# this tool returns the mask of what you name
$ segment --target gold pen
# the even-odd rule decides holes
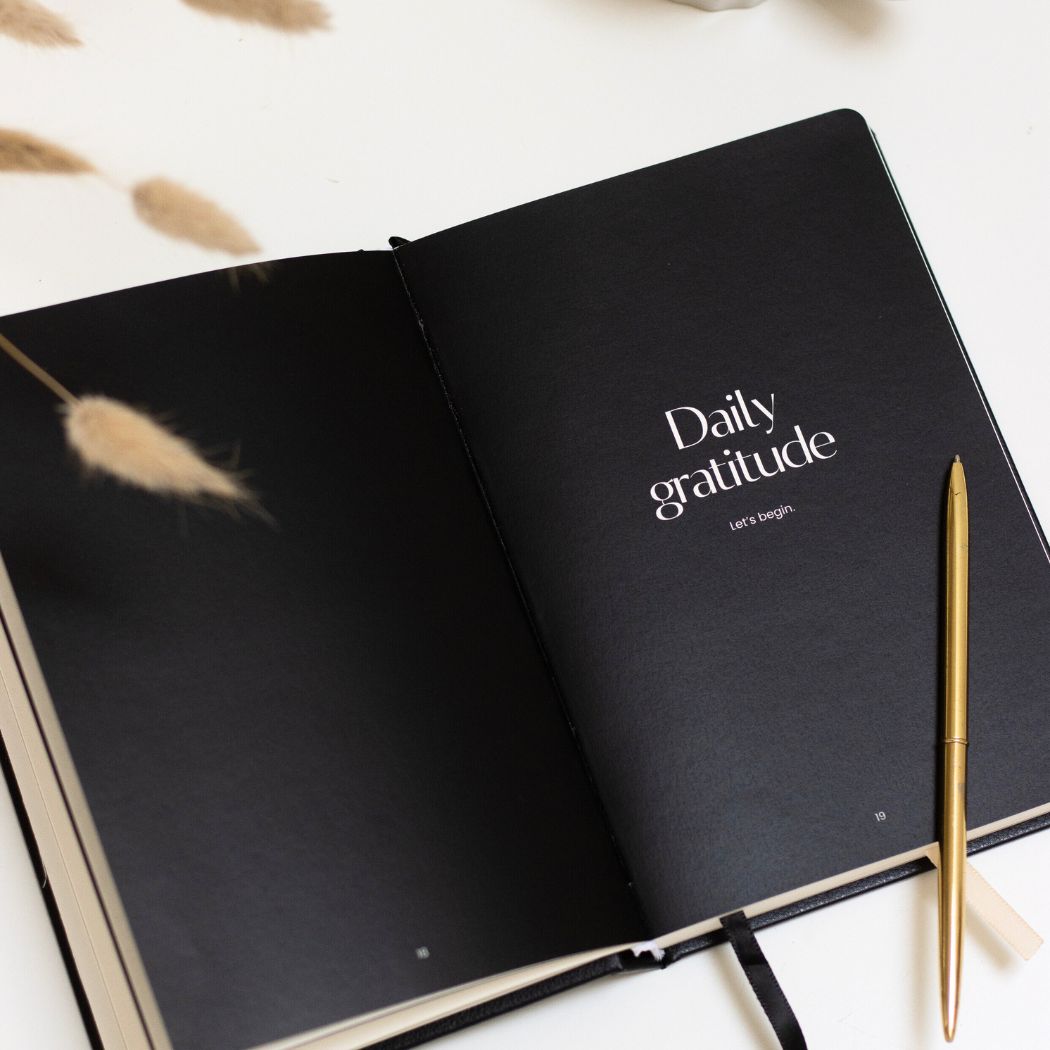
[[[945,641],[945,706],[942,791],[943,795],[939,876],[939,909],[941,1004],[945,1038],[949,1043],[954,1039],[959,1005],[964,930],[966,843],[967,686],[968,678],[968,506],[965,476],[960,458],[956,456],[950,471],[947,502],[946,624]]]

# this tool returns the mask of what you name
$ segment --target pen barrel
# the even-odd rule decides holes
[[[968,499],[962,464],[957,459],[951,468],[947,505],[945,624],[945,695],[942,785],[941,860],[939,871],[939,896],[941,1003],[945,1036],[950,1041],[954,1038],[960,993],[964,927],[966,846],[966,799],[968,720]]]
[[[969,552],[968,503],[966,486],[961,464],[955,463],[952,468],[947,506],[946,564],[945,697],[944,739],[967,741],[968,631]]]

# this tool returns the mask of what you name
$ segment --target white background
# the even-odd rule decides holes
[[[851,106],[865,114],[879,138],[1038,511],[1050,522],[1050,459],[1046,457],[1050,211],[1050,80],[1046,68],[1050,7],[1046,0],[771,0],[753,10],[710,14],[658,0],[331,0],[333,31],[294,38],[207,17],[172,0],[48,0],[70,17],[86,44],[76,51],[38,51],[0,37],[0,125],[28,130],[85,154],[107,177],[0,176],[0,314],[226,264],[226,258],[166,240],[134,220],[123,185],[158,173],[180,180],[228,207],[273,256],[384,246],[390,233],[414,237],[497,209],[830,109]],[[761,941],[805,1027],[811,1049],[940,1047],[933,876],[923,876],[762,932]],[[593,1046],[622,1050],[658,1045],[775,1050],[776,1043],[727,949],[718,947],[659,973],[605,980],[447,1039],[450,1050]],[[87,1045],[13,814],[0,788],[0,1050],[80,1050]],[[1023,964],[975,922],[971,924],[958,1047],[1032,1049],[1050,1044],[1050,947]],[[975,863],[1038,929],[1050,936],[1050,833],[983,853]]]

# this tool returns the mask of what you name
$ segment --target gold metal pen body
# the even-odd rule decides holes
[[[947,502],[946,625],[945,640],[945,697],[942,789],[941,860],[939,871],[939,925],[942,1021],[946,1040],[952,1041],[955,1034],[959,1005],[964,932],[966,845],[966,808],[968,647],[969,531],[967,491],[962,464],[957,456],[950,472]]]

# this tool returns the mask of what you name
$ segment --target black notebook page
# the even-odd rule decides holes
[[[845,110],[514,209],[399,247],[396,252],[642,902],[660,931],[672,930],[926,844],[935,838],[941,700],[940,601],[944,486],[951,457],[962,455],[970,483],[972,526],[970,823],[973,827],[1049,802],[1050,562],[867,127]],[[788,467],[770,451],[788,444]]]
[[[218,456],[238,442],[244,467],[274,523],[171,503],[78,474],[48,393],[8,362],[2,368],[0,544],[146,969],[176,1050],[228,1050],[255,1045],[501,971],[645,934],[407,302],[390,252],[290,260],[233,278],[224,270],[6,318],[0,329],[71,388],[175,413],[180,428]]]

